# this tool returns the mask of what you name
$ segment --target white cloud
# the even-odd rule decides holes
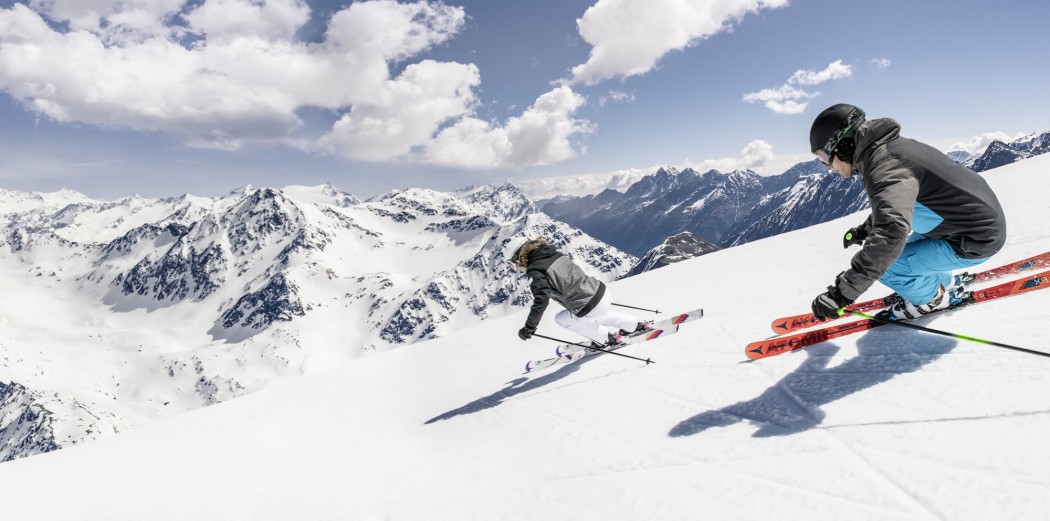
[[[608,172],[523,180],[519,181],[511,179],[528,197],[534,201],[554,198],[558,196],[583,196],[596,194],[608,189],[624,192],[633,184],[656,171],[660,166],[653,166],[646,168],[632,168]]]
[[[789,84],[808,85],[816,85],[828,81],[850,77],[852,73],[851,66],[843,64],[841,60],[836,60],[821,71],[803,70],[796,71],[788,81]]]
[[[743,101],[752,102],[761,101],[768,108],[779,114],[795,114],[800,113],[805,110],[807,104],[799,100],[807,100],[819,95],[819,92],[810,93],[786,84],[776,88],[764,89],[758,92],[746,94]]]
[[[880,69],[885,69],[889,67],[892,63],[890,59],[884,58],[876,58],[871,60],[871,62],[876,68]]]
[[[71,31],[85,31],[98,36],[103,41],[110,43],[118,43],[130,41],[141,41],[150,37],[170,35],[179,31],[166,25],[166,21],[171,15],[180,11],[186,0],[31,0],[28,5],[44,16],[54,21],[66,23]]]
[[[491,162],[482,161],[483,154],[451,154],[444,151],[444,133],[478,126],[471,117],[478,104],[475,91],[480,85],[480,72],[474,64],[411,59],[457,35],[466,22],[463,8],[429,0],[406,3],[389,0],[356,1],[331,16],[322,42],[297,41],[295,35],[311,17],[305,0],[35,0],[0,10],[0,89],[30,109],[55,121],[172,134],[189,146],[234,149],[248,145],[281,143],[370,161],[423,160],[473,167],[543,164],[578,153],[568,139],[589,129],[589,123],[571,118],[576,106],[560,105],[548,114],[544,97],[521,116],[487,130],[491,134],[503,133],[508,152],[495,153],[499,146],[490,145]],[[319,142],[302,142],[304,122],[296,113],[304,108],[329,112],[336,121]],[[395,78],[391,73],[392,62],[403,70]]]
[[[569,83],[583,83],[592,85],[606,79],[644,74],[654,68],[661,57],[669,52],[686,48],[705,38],[730,29],[732,24],[752,12],[786,6],[789,0],[597,0],[577,22],[580,35],[592,48],[587,62],[573,68]]]
[[[810,86],[816,85],[829,81],[846,78],[852,76],[852,67],[842,63],[842,60],[836,60],[820,71],[810,70],[797,70],[781,87],[769,88],[756,92],[745,94],[743,100],[750,103],[761,102],[769,109],[779,114],[797,114],[803,112],[808,105],[809,100],[820,95],[819,91],[810,92],[795,86],[800,85]]]
[[[560,86],[541,96],[519,117],[510,118],[504,126],[496,126],[475,118],[464,118],[440,132],[436,138],[426,146],[422,156],[424,161],[432,164],[461,166],[475,168],[518,168],[526,166],[551,164],[576,156],[580,151],[572,143],[572,136],[591,132],[593,127],[588,121],[572,118],[575,112],[586,100],[566,86]]]
[[[263,2],[247,0],[209,0],[185,16],[192,32],[205,35],[210,43],[244,37],[258,36],[267,40],[291,40],[297,30],[309,20],[310,10],[303,0],[267,0]]]
[[[379,161],[407,155],[413,147],[427,144],[443,122],[469,114],[476,101],[471,88],[480,83],[480,76],[476,66],[453,63],[441,63],[428,60],[407,66],[401,75],[380,85],[379,92],[372,93],[370,100],[355,104],[351,111],[336,122],[329,134],[322,138],[321,145],[332,151],[360,160]]]
[[[616,90],[610,90],[608,93],[600,97],[598,103],[600,107],[604,107],[608,104],[613,102],[624,103],[631,103],[635,101],[636,97],[632,94]]]
[[[740,156],[717,159],[709,159],[696,163],[687,161],[686,165],[701,172],[713,169],[724,172],[747,169],[757,169],[774,159],[773,146],[766,142],[761,140],[754,140],[746,145]]]
[[[973,137],[965,141],[954,143],[950,146],[948,150],[961,150],[967,152],[972,155],[977,155],[983,152],[993,141],[997,140],[1008,143],[1020,139],[1028,134],[1022,132],[1012,135],[1006,133],[1001,131],[995,131],[997,132],[985,133]]]

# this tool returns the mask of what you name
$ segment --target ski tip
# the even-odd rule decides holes
[[[671,325],[678,325],[684,322],[698,319],[703,318],[704,312],[702,308],[688,312],[672,316],[668,319]]]

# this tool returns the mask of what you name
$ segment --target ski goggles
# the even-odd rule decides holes
[[[812,152],[826,166],[830,169],[832,161],[833,154],[838,145],[843,138],[851,135],[857,125],[864,121],[865,114],[860,108],[855,108],[847,114],[845,122],[841,128],[832,135],[823,147]]]

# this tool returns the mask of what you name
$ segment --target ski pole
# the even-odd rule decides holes
[[[621,307],[649,312],[658,314],[660,310],[652,310],[644,308],[637,307],[621,304],[616,303],[612,303],[611,305]]]
[[[933,329],[909,323],[879,317],[855,311],[851,311],[841,307],[838,311],[839,315],[847,314],[864,318],[884,324],[890,324],[931,333],[993,346],[1037,355],[1046,357],[1050,357],[1050,353],[1033,350],[992,341],[985,340],[949,332]]]
[[[647,365],[655,362],[648,358],[644,359],[616,352],[599,347],[572,342],[534,333],[533,336],[561,343],[569,344],[604,352],[610,354],[645,362]]]

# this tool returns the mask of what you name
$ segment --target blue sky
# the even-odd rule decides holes
[[[92,197],[215,195],[243,186],[332,183],[361,197],[408,186],[448,190],[470,185],[652,168],[660,164],[779,173],[795,162],[807,159],[807,132],[815,113],[836,102],[854,102],[874,117],[892,116],[902,124],[904,134],[946,149],[981,146],[991,139],[1050,129],[1050,100],[1043,92],[1050,79],[1045,54],[1050,8],[1046,2],[761,0],[487,0],[432,2],[281,0],[63,0],[18,2],[3,0],[0,11],[0,189],[48,191],[69,187]]]

